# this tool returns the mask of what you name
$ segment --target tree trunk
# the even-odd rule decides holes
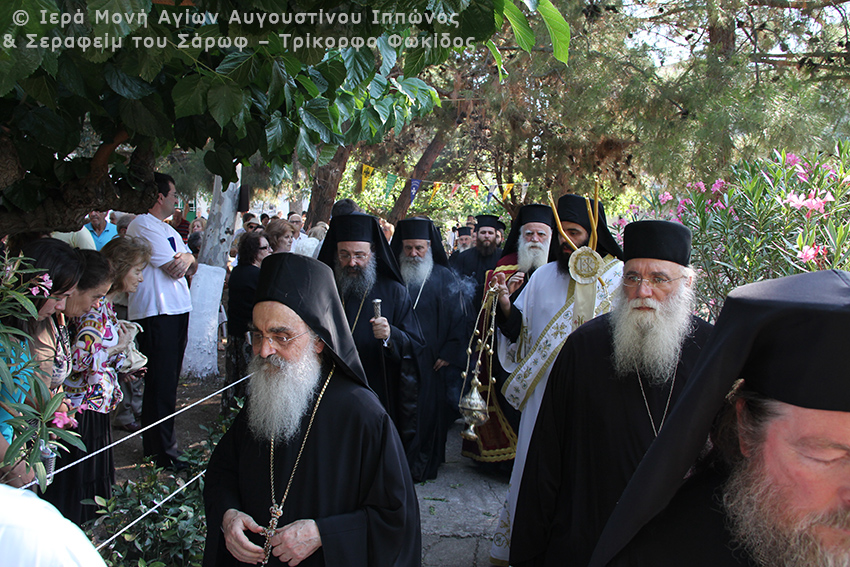
[[[226,191],[222,191],[222,178],[216,175],[214,186],[214,194],[199,256],[199,268],[192,280],[191,288],[192,304],[188,333],[191,338],[185,350],[182,374],[194,379],[209,380],[219,377],[218,360],[218,340],[219,312],[226,271],[227,259],[233,237],[239,197],[240,182],[230,184]],[[241,181],[241,164],[236,169]]]
[[[331,161],[327,164],[318,168],[315,175],[311,193],[311,197],[305,225],[311,227],[320,221],[329,222],[332,207],[336,199],[340,182],[347,165],[348,160],[353,149],[353,144],[339,147]]]
[[[437,131],[434,137],[425,150],[414,168],[412,175],[412,179],[422,179],[429,174],[436,160],[446,145],[447,141],[446,136],[446,128],[440,127]],[[411,204],[411,179],[408,179],[387,218],[387,221],[395,225],[399,220],[404,219]]]

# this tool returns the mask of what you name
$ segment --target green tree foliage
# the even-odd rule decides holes
[[[93,205],[143,211],[152,200],[151,181],[154,159],[178,146],[185,150],[205,150],[206,169],[230,182],[236,178],[235,165],[259,152],[270,168],[273,186],[288,175],[294,158],[306,167],[328,162],[339,145],[379,140],[390,131],[398,131],[414,116],[428,112],[439,102],[433,89],[416,77],[422,69],[445,60],[453,50],[467,49],[492,37],[504,4],[490,0],[412,0],[393,2],[304,1],[287,7],[268,0],[196,0],[188,7],[161,0],[13,0],[0,7],[0,110],[6,159],[0,165],[0,223],[12,230],[45,225],[73,227]],[[91,158],[76,154],[85,122],[103,142]],[[533,6],[555,23],[552,33],[564,35],[547,0]],[[21,216],[53,202],[56,214]],[[125,161],[114,152],[122,143],[132,148],[132,157]]]

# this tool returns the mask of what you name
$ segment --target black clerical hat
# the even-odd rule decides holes
[[[415,218],[403,219],[397,223],[394,237],[390,245],[391,250],[397,259],[402,252],[404,239],[410,239],[429,240],[431,244],[431,249],[434,263],[439,265],[448,266],[448,261],[439,231],[431,220],[423,218]]]
[[[598,543],[590,565],[600,567],[605,565],[655,516],[667,506],[703,448],[714,420],[735,381],[742,377],[747,387],[779,401],[811,409],[850,412],[850,383],[847,378],[850,356],[846,338],[850,323],[850,273],[832,270],[802,274],[750,284],[733,290],[726,300],[711,336],[702,349],[687,387],[636,470],[610,518]]]
[[[348,214],[336,216],[332,218],[317,259],[333,268],[336,264],[337,252],[337,244],[341,242],[354,241],[372,243],[377,262],[377,270],[379,274],[403,284],[397,262],[393,255],[388,243],[382,232],[377,219],[373,216],[355,212]]]
[[[519,239],[524,225],[533,222],[545,224],[555,231],[555,219],[551,209],[548,205],[536,204],[530,204],[520,208],[516,218],[512,224],[511,230],[506,240],[502,255],[503,257],[518,251],[519,244]],[[550,252],[549,257],[550,261],[556,258],[558,243],[557,238],[550,238]]]
[[[505,225],[499,220],[497,216],[488,214],[483,214],[475,216],[476,222],[476,231],[482,227],[488,227],[496,229],[504,229]]]
[[[312,258],[299,254],[284,253],[269,255],[262,261],[254,304],[266,301],[278,302],[292,309],[326,345],[335,361],[344,373],[364,385],[368,385],[338,294],[332,270],[324,264]]]
[[[561,222],[573,222],[580,225],[589,233],[591,232],[591,224],[588,212],[588,201],[593,212],[595,204],[594,199],[584,197],[573,194],[565,194],[559,198],[557,205],[558,216]],[[597,230],[597,242],[596,251],[603,256],[608,254],[622,260],[623,253],[619,245],[609,230],[605,216],[603,204],[600,202],[598,207],[599,219]]]
[[[645,220],[630,223],[624,228],[623,241],[624,261],[639,258],[649,258],[670,261],[687,267],[690,263],[692,235],[690,230],[680,223],[661,220]]]
[[[472,229],[469,227],[459,227],[457,233],[458,237],[463,236],[471,236],[472,234]]]

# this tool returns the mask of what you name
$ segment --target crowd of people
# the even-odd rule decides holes
[[[244,213],[233,242],[225,299],[226,333],[224,413],[247,401],[213,453],[206,473],[205,502],[208,526],[204,565],[252,564],[402,566],[421,564],[421,537],[415,483],[436,478],[445,459],[447,436],[476,367],[489,418],[463,440],[463,454],[482,467],[511,479],[492,540],[492,565],[537,566],[564,565],[850,566],[850,395],[844,334],[850,323],[850,275],[832,270],[748,285],[731,293],[715,326],[696,316],[690,230],[677,222],[646,220],[627,224],[620,243],[609,230],[602,202],[566,194],[553,206],[533,204],[520,207],[509,228],[495,215],[472,216],[443,235],[428,217],[414,216],[390,225],[345,199],[334,205],[329,223],[312,222],[297,210],[282,218]],[[110,223],[106,213],[94,211],[80,232],[26,240],[18,249],[40,269],[21,278],[50,278],[49,294],[35,296],[36,320],[15,323],[33,338],[20,348],[39,363],[37,374],[48,389],[66,395],[61,410],[77,416],[74,425],[90,452],[111,443],[111,426],[134,431],[173,415],[191,304],[188,280],[195,271],[203,219],[188,221],[178,209],[173,178],[157,173],[158,198],[148,213]],[[78,525],[94,517],[82,499],[109,495],[114,470],[110,451],[57,478],[43,496]],[[144,451],[160,468],[183,470],[172,419],[143,432]],[[34,473],[19,463],[3,469],[3,483],[23,487]],[[13,439],[0,406],[3,454]],[[493,309],[493,326],[482,325],[481,309]],[[806,353],[789,346],[789,337],[807,341]],[[474,364],[491,332],[494,348]],[[75,449],[60,460],[71,463],[86,452]],[[22,401],[28,393],[22,388],[3,399]],[[94,250],[74,250],[88,235]]]

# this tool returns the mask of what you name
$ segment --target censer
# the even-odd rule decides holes
[[[467,426],[461,433],[462,437],[473,442],[478,437],[473,428],[482,425],[489,419],[488,407],[492,384],[495,383],[495,378],[487,378],[487,390],[486,399],[482,397],[480,390],[482,384],[479,379],[484,359],[488,357],[490,369],[492,366],[492,358],[494,351],[495,329],[495,316],[498,303],[498,297],[495,287],[495,282],[491,280],[481,307],[476,319],[475,331],[471,337],[466,351],[467,355],[466,369],[462,374],[464,382],[458,406]],[[474,351],[476,355],[475,364],[473,368],[469,392],[463,396],[471,362]],[[485,330],[482,338],[481,329]],[[476,345],[473,351],[473,341]]]

